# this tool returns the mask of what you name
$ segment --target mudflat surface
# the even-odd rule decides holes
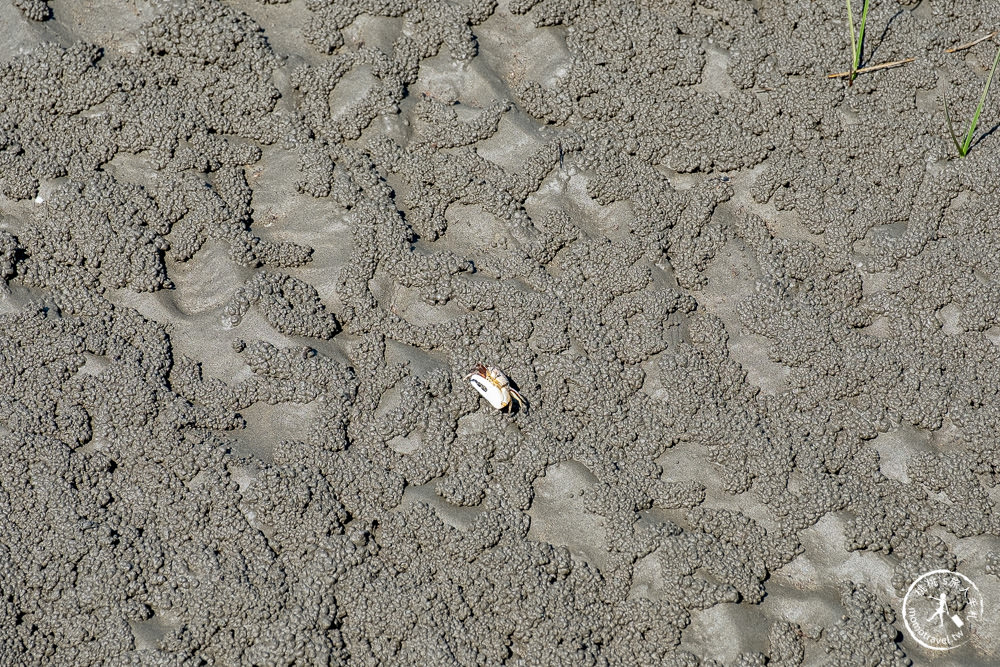
[[[830,665],[990,665],[1000,661],[1000,152],[1000,92],[988,98],[972,153],[956,159],[941,100],[965,129],[998,45],[992,40],[948,53],[1000,26],[997,3],[968,0],[872,3],[863,65],[915,58],[913,63],[844,80],[825,77],[848,67],[846,8],[838,0],[615,0],[176,0],[3,0],[0,4],[0,650],[3,665],[221,664]],[[920,575],[935,570],[959,571],[977,585],[984,614],[971,618],[968,592],[948,597],[948,612],[966,618],[966,644],[949,652],[924,649],[904,626],[903,597]],[[531,408],[496,412],[462,378],[481,361],[506,371]]]

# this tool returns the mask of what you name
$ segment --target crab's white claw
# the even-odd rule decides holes
[[[496,386],[488,379],[484,376],[478,373],[474,373],[467,377],[471,386],[479,392],[494,408],[499,410],[506,406],[510,401],[510,394],[502,389]]]

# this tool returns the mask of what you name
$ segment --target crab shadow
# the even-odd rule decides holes
[[[520,401],[512,397],[512,399],[508,405],[507,408],[508,413],[512,415],[522,411],[527,413],[529,404],[527,398],[524,398],[519,386],[518,386],[516,382],[508,378],[508,383],[511,390],[515,391],[522,397]]]

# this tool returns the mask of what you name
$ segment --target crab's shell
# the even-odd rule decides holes
[[[468,379],[472,387],[478,391],[494,408],[499,410],[504,408],[510,403],[511,399],[510,393],[507,387],[499,387],[487,376],[477,372],[470,375]]]

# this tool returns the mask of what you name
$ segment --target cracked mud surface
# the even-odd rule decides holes
[[[826,79],[848,61],[844,7],[833,1],[667,0],[643,4],[589,0],[162,0],[14,0],[0,5],[0,556],[0,656],[5,664],[339,664],[988,665],[1000,660],[1000,152],[1000,93],[987,100],[978,142],[965,160],[953,157],[940,99],[968,122],[997,44],[945,52],[996,28],[1000,9],[970,0],[873,3],[865,64],[915,57],[915,62],[846,81]],[[921,647],[903,627],[902,596],[923,572],[956,569],[978,583],[987,609],[964,646],[941,655]],[[530,403],[530,411],[496,412],[462,378],[480,362],[503,368]]]

